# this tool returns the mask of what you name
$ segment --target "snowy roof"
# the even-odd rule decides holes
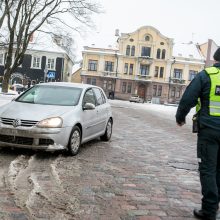
[[[72,69],[72,74],[73,74],[81,68],[81,63],[78,63],[74,64],[74,65]]]
[[[30,50],[44,51],[48,52],[61,53],[65,53],[66,55],[66,51],[63,49],[53,41],[52,37],[48,34],[47,34],[40,32],[35,32],[33,36],[33,40],[29,43],[28,48]]]
[[[205,59],[199,51],[197,45],[192,42],[188,42],[190,43],[174,43],[173,50],[173,56],[175,57],[179,57],[191,59],[204,60],[206,60]]]

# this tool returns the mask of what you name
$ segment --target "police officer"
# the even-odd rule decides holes
[[[176,119],[177,125],[181,126],[185,124],[185,119],[191,108],[197,105],[199,99],[200,101],[200,108],[198,112],[198,128],[197,151],[197,155],[199,164],[200,182],[201,184],[202,200],[201,210],[194,209],[194,216],[199,219],[208,220],[216,220],[216,215],[220,198],[220,48],[218,48],[214,54],[213,59],[214,57],[215,62],[213,66],[205,69],[197,74],[195,78],[191,82],[186,89],[180,101],[176,114]]]

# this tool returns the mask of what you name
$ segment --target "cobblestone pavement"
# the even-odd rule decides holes
[[[9,158],[2,166],[6,167],[3,171],[8,174],[3,175],[6,180],[0,185],[0,219],[14,219],[45,219],[102,220],[190,220],[194,219],[192,212],[194,208],[199,208],[201,199],[199,178],[197,170],[196,149],[196,135],[191,133],[191,125],[189,124],[181,128],[177,127],[173,115],[166,114],[166,105],[163,112],[157,111],[153,112],[151,104],[137,104],[112,100],[112,105],[114,120],[113,135],[110,142],[102,142],[97,140],[84,144],[79,154],[75,157],[71,157],[65,154],[30,153],[5,151],[1,151],[1,158]],[[13,172],[10,167],[14,167]]]

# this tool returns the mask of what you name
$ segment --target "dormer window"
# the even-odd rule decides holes
[[[150,36],[146,35],[148,36],[145,36],[145,41],[150,41]]]

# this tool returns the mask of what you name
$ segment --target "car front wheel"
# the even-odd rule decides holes
[[[70,136],[69,144],[68,149],[69,147],[69,151],[72,156],[74,156],[78,154],[81,143],[81,131],[78,126],[74,126]]]
[[[113,122],[110,118],[107,123],[106,128],[104,135],[103,135],[100,137],[102,141],[109,141],[111,138],[112,132],[112,128]]]

